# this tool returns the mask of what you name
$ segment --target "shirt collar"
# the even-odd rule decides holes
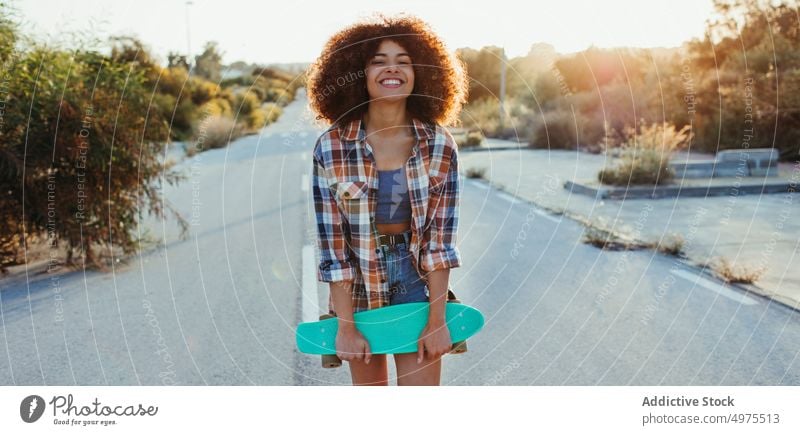
[[[366,137],[366,132],[363,125],[361,116],[345,124],[342,128],[342,138],[345,140],[363,142]],[[425,139],[434,139],[434,133],[430,127],[417,118],[415,116],[412,120],[414,128],[414,134],[418,140]]]

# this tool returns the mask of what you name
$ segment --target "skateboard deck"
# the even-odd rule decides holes
[[[369,343],[372,354],[388,354],[416,352],[418,339],[428,320],[429,302],[413,302],[354,313],[354,320],[357,328]],[[308,354],[331,355],[336,354],[335,340],[338,329],[338,319],[333,317],[324,320],[299,324],[296,331],[296,343],[300,351]],[[477,333],[484,325],[483,315],[477,309],[463,304],[450,302],[446,304],[445,320],[453,343],[465,340]]]

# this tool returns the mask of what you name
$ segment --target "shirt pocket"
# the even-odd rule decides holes
[[[359,221],[359,217],[368,218],[368,204],[369,194],[368,196],[369,185],[367,181],[339,181],[336,186],[336,196],[337,202],[340,208],[349,222]]]
[[[367,181],[343,181],[337,183],[336,190],[338,198],[342,200],[359,199],[367,195],[368,185]]]

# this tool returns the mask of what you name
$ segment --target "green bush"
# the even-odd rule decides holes
[[[294,99],[296,91],[302,84],[302,80],[295,80],[293,76],[285,72],[269,68],[255,70],[252,75],[247,75],[235,77],[223,80],[221,83],[222,88],[243,89],[254,94],[259,102],[275,102],[282,106],[286,105]]]
[[[265,110],[261,108],[257,108],[245,117],[245,129],[249,132],[256,132],[267,125],[268,114]]]
[[[256,94],[250,91],[235,93],[234,113],[239,117],[245,117],[255,110],[260,107],[260,102]]]
[[[282,107],[277,103],[264,103],[261,108],[261,109],[265,114],[266,119],[264,124],[270,124],[276,122],[283,112]]]
[[[171,138],[177,140],[184,140],[191,136],[194,122],[197,115],[197,107],[192,103],[191,99],[183,98],[179,104],[176,104],[176,98],[169,94],[154,93],[153,98],[153,104],[166,120],[169,124]]]
[[[189,93],[187,86],[189,79],[188,71],[182,67],[169,67],[161,70],[160,76],[158,79],[158,92],[162,94],[167,94],[176,97],[182,94],[185,95]]]
[[[539,148],[556,149],[575,149],[578,143],[578,134],[576,130],[576,122],[571,112],[561,110],[543,113],[543,115],[534,117],[533,126],[533,132],[531,136],[530,143],[533,147]]]
[[[199,106],[210,100],[218,97],[220,89],[216,84],[198,77],[195,77],[190,81],[189,92],[191,92],[191,97],[193,104]]]
[[[229,100],[222,98],[216,98],[207,102],[199,108],[199,113],[206,113],[212,115],[230,117],[234,114]]]
[[[9,7],[0,2],[0,103],[0,193],[0,268],[26,260],[20,255],[27,244],[47,241],[50,248],[65,248],[68,263],[81,253],[87,266],[103,266],[99,250],[113,246],[113,255],[133,253],[142,246],[136,227],[146,212],[162,219],[168,210],[176,216],[185,236],[189,223],[159,196],[164,183],[175,184],[184,177],[171,169],[172,162],[162,163],[165,146],[170,140],[194,138],[206,148],[221,147],[240,135],[245,128],[259,128],[274,121],[282,114],[278,103],[262,104],[268,98],[285,105],[302,82],[281,71],[268,71],[241,79],[239,83],[256,86],[253,91],[237,94],[189,72],[184,64],[171,55],[170,66],[162,68],[141,41],[131,37],[112,37],[110,54],[78,47],[74,52],[45,46],[26,40],[21,44],[16,25],[10,18]],[[219,52],[212,43],[202,58],[203,73],[211,77],[219,71]],[[243,119],[239,125],[232,118],[237,111]]]
[[[161,161],[165,142],[169,139],[167,122],[159,112],[150,110],[152,87],[148,86],[148,65],[88,50],[64,51],[30,44],[26,50],[16,53],[15,61],[6,65],[2,79],[7,81],[0,158],[0,216],[3,230],[0,234],[0,248],[4,266],[14,262],[23,241],[19,234],[47,237],[49,247],[66,248],[67,262],[74,262],[74,255],[83,253],[85,264],[102,266],[97,249],[112,245],[127,255],[137,250],[137,225],[145,212],[164,218],[164,206],[173,212],[185,231],[189,224],[161,198],[162,181],[173,185],[182,178]]]
[[[247,132],[255,132],[276,121],[282,113],[281,107],[275,103],[265,103],[263,106],[254,110],[244,118],[245,120],[244,124]]]

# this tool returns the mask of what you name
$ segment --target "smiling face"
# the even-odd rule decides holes
[[[414,72],[411,58],[402,46],[391,40],[384,40],[379,46],[375,55],[367,61],[366,70],[367,89],[371,100],[396,101],[407,98],[411,93],[414,87]]]

